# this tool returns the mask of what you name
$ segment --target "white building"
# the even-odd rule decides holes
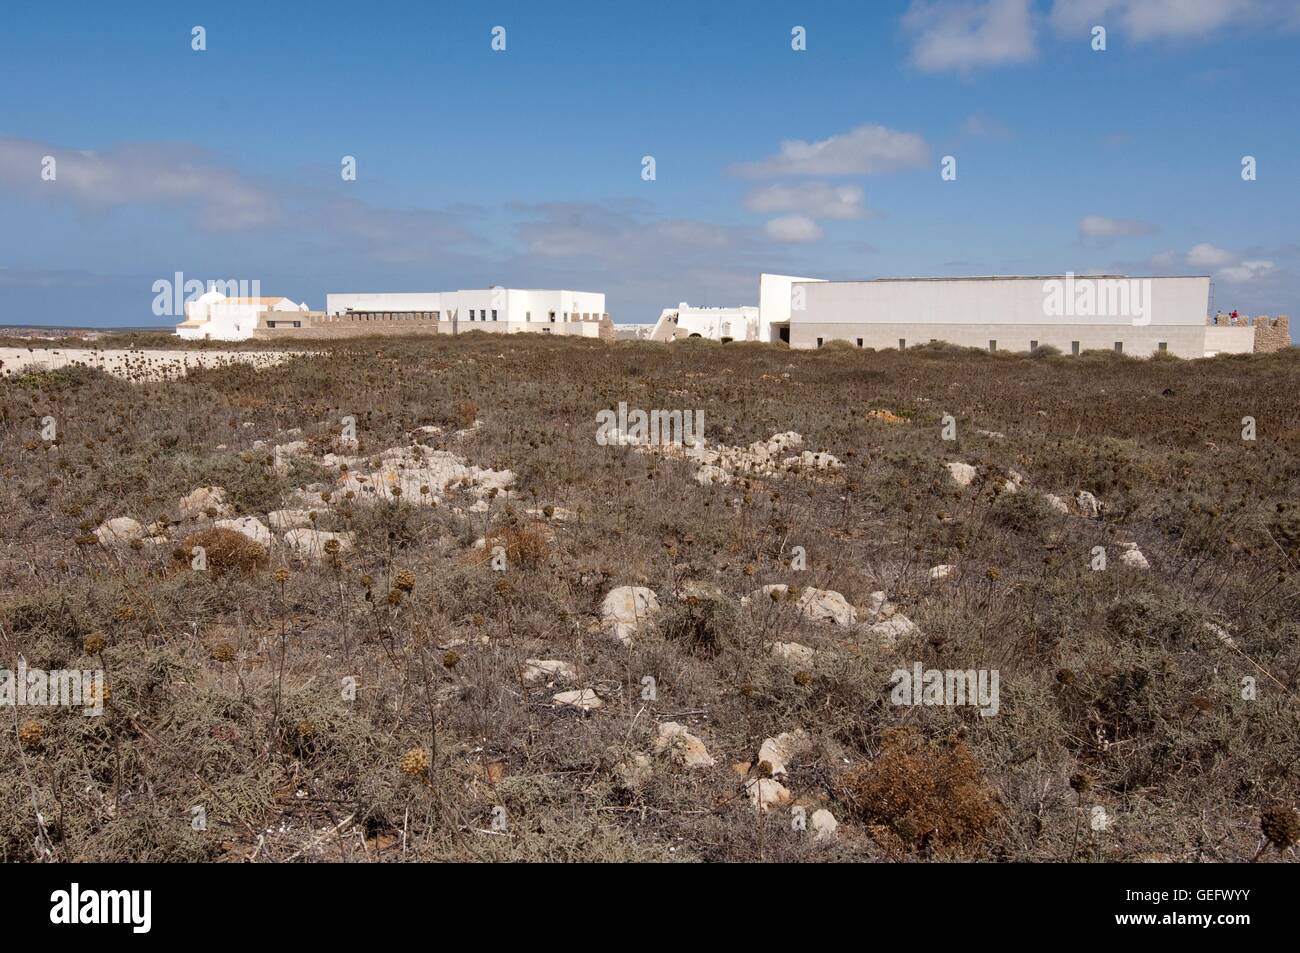
[[[794,295],[794,284],[799,283],[819,282],[824,279],[808,278],[762,273],[759,280],[760,340],[765,342],[782,341],[789,342],[789,327],[792,305],[802,305],[803,297]]]
[[[217,340],[234,341],[252,338],[255,331],[264,320],[267,326],[275,327],[277,323],[300,320],[293,315],[301,315],[309,311],[306,303],[296,303],[286,297],[230,297],[211,289],[192,301],[185,303],[186,320],[177,326],[175,335],[188,340]]]
[[[1210,277],[1046,276],[999,276],[960,278],[889,278],[861,281],[820,281],[763,275],[761,279],[760,322],[795,348],[816,348],[835,340],[869,348],[904,348],[933,341],[992,350],[1026,351],[1049,345],[1068,355],[1101,348],[1141,356],[1165,352],[1190,359],[1217,353],[1254,351],[1254,328],[1207,327]]]
[[[345,316],[356,322],[364,322],[369,318],[389,320],[414,316],[437,323],[439,333],[453,333],[477,330],[498,333],[534,332],[599,337],[603,328],[612,328],[605,306],[604,293],[561,290],[492,287],[487,289],[409,293],[335,293],[327,295],[326,313],[331,316]]]
[[[700,337],[720,341],[750,341],[759,340],[759,308],[751,306],[731,307],[692,307],[683,301],[677,308],[664,309],[650,336],[651,340],[666,342],[691,337]]]

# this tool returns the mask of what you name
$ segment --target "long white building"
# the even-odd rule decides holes
[[[332,293],[327,295],[326,315],[356,323],[417,320],[435,323],[440,333],[454,333],[475,330],[498,333],[534,332],[599,337],[603,327],[611,327],[603,293],[562,290],[492,288],[441,292],[385,293]]]
[[[874,349],[903,348],[934,341],[993,350],[1026,351],[1049,345],[1068,355],[1101,348],[1142,357],[1163,352],[1186,358],[1254,351],[1254,327],[1223,327],[1207,323],[1210,277],[1046,276],[999,276],[960,278],[888,278],[859,281],[824,281],[765,275],[761,277],[760,324],[770,329],[771,340],[785,340],[794,348],[817,348],[835,340]]]

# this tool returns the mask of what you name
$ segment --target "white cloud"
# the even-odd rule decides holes
[[[864,204],[864,191],[858,186],[835,186],[822,182],[809,182],[798,185],[775,184],[758,189],[745,197],[744,204],[747,209],[761,213],[794,213],[814,218],[843,220],[863,218],[872,213]]]
[[[1215,274],[1215,278],[1231,284],[1243,284],[1252,282],[1268,275],[1276,270],[1275,262],[1260,260],[1249,260],[1218,270]]]
[[[0,186],[29,196],[63,202],[85,211],[105,211],[121,207],[142,205],[173,208],[193,208],[199,225],[214,230],[236,230],[270,224],[281,216],[273,194],[195,148],[175,145],[123,144],[101,151],[68,149],[25,139],[0,138]],[[47,155],[54,158],[55,178],[49,182],[42,178],[43,161]]]
[[[732,171],[741,175],[758,178],[797,175],[848,175],[881,173],[924,164],[928,159],[928,148],[923,138],[917,134],[897,131],[880,125],[867,124],[854,128],[848,132],[813,142],[795,139],[781,141],[779,154],[761,161],[736,165]]]
[[[1272,23],[1285,27],[1294,24],[1295,6],[1286,0],[1054,0],[1049,20],[1060,33],[1079,33],[1099,24],[1138,41],[1202,37],[1217,30],[1240,25],[1259,25]]]
[[[823,237],[823,230],[813,219],[800,215],[790,215],[773,219],[766,223],[764,231],[767,236],[774,241],[786,243],[801,243],[819,240]]]
[[[1235,262],[1238,256],[1231,252],[1208,243],[1199,243],[1191,248],[1186,255],[1186,261],[1189,266],[1201,268],[1212,268],[1224,266]]]
[[[1127,237],[1151,234],[1158,230],[1154,225],[1136,220],[1111,218],[1095,214],[1084,217],[1080,222],[1078,227],[1080,235],[1089,238],[1108,238]]]
[[[1239,254],[1207,243],[1199,243],[1191,248],[1186,255],[1187,266],[1203,269],[1213,269],[1212,276],[1217,280],[1232,284],[1245,284],[1257,281],[1270,275],[1278,270],[1274,261],[1259,259],[1243,260]]]
[[[913,36],[912,63],[920,69],[931,72],[950,70],[966,71],[974,68],[1032,61],[1036,55],[1035,32],[1030,0],[914,0],[902,21],[903,29]]]

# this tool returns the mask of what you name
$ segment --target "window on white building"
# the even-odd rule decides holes
[[[497,309],[492,309],[491,314],[493,322],[498,320],[498,313]]]

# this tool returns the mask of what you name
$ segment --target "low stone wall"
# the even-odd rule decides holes
[[[1253,352],[1258,353],[1270,352],[1292,347],[1289,328],[1289,316],[1281,315],[1274,318],[1267,315],[1260,315],[1253,318],[1247,315],[1238,315],[1234,317],[1228,313],[1220,312],[1207,320],[1207,325],[1213,328],[1243,328],[1250,327],[1253,332]]]
[[[254,339],[332,340],[373,335],[389,336],[439,334],[440,320],[424,317],[422,313],[353,314],[333,315],[321,312],[278,313],[268,312],[253,333]]]
[[[1278,351],[1292,346],[1289,328],[1289,317],[1285,315],[1280,315],[1273,319],[1265,315],[1255,317],[1254,328],[1255,332],[1254,349],[1256,353]]]

